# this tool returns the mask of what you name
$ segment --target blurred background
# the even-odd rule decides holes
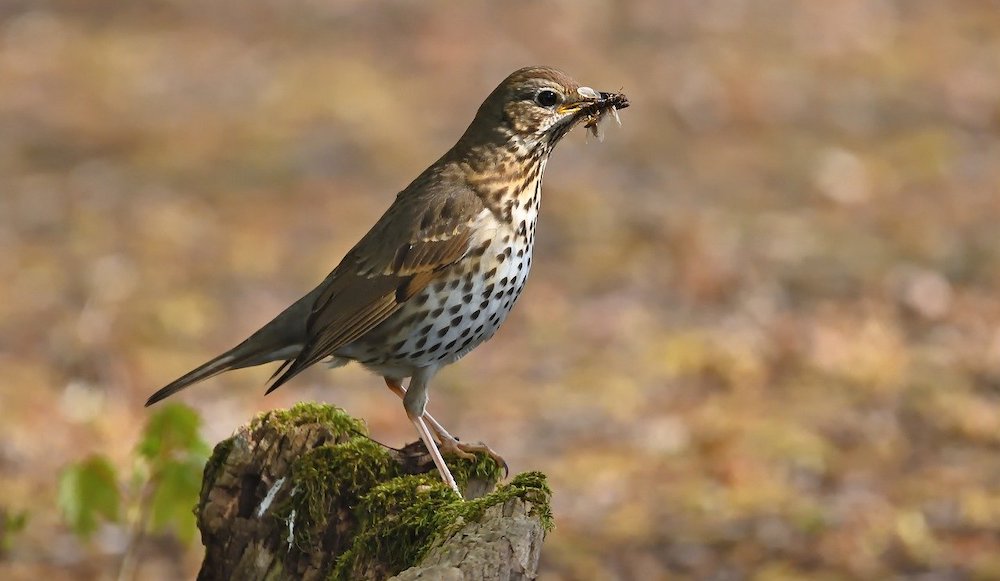
[[[126,469],[148,412],[141,405],[154,389],[240,340],[322,279],[408,182],[456,141],[489,91],[512,70],[532,63],[559,66],[587,86],[626,92],[633,104],[599,144],[576,130],[549,163],[532,279],[497,338],[437,376],[429,407],[455,434],[493,445],[517,471],[542,470],[551,477],[557,526],[544,548],[544,580],[698,578],[702,579],[1000,578],[1000,2],[979,0],[701,1],[424,2],[7,0],[0,10],[0,512],[25,515],[25,527],[6,541],[0,564],[3,579],[109,579],[122,555],[121,530],[107,524],[88,542],[72,535],[54,505],[59,469],[97,451]],[[202,413],[206,440],[217,442],[258,412],[306,399],[333,402],[367,421],[375,438],[394,447],[415,438],[399,403],[373,374],[353,368],[310,371],[265,399],[268,367],[227,374],[188,391],[181,398]],[[202,550],[158,534],[141,548],[140,579],[192,578]]]

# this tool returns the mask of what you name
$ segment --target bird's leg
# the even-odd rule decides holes
[[[473,460],[476,458],[470,453],[465,451],[460,448],[458,439],[454,437],[436,420],[425,410],[422,417],[435,434],[443,452],[453,453],[461,458],[468,460]],[[407,390],[402,385],[401,380],[385,377],[385,381],[390,390],[404,401]]]
[[[437,437],[442,453],[450,453],[467,460],[475,460],[474,453],[485,453],[495,461],[497,465],[503,467],[505,474],[509,472],[506,460],[484,443],[463,443],[453,436],[425,410],[423,418]],[[405,401],[406,390],[399,379],[384,377],[386,384],[393,393]]]
[[[425,409],[428,398],[427,394],[428,380],[437,369],[430,369],[426,371],[420,370],[412,377],[409,390],[405,391],[403,399],[404,408],[409,418],[414,425],[421,439],[428,450],[444,482],[462,498],[462,495],[453,476],[445,463],[440,451],[424,420]]]

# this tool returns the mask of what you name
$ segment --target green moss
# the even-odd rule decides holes
[[[470,461],[452,456],[445,457],[447,465],[460,488],[465,490],[470,480],[479,480],[492,483],[497,482],[502,478],[504,469],[486,454],[477,453],[475,461]]]
[[[436,516],[438,512],[452,503],[461,502],[457,495],[440,481],[435,473],[399,477],[376,487],[365,496],[355,512],[359,519],[359,530],[350,548],[339,556],[329,578],[333,580],[346,580],[369,577],[368,571],[376,567],[383,567],[390,573],[395,573],[418,561],[427,550],[428,540],[433,538],[439,527]]]
[[[441,519],[443,525],[432,545],[442,542],[462,528],[467,522],[479,522],[487,508],[504,503],[514,498],[520,498],[533,504],[532,514],[538,516],[545,531],[550,531],[553,527],[550,503],[551,491],[543,474],[539,472],[528,472],[517,475],[510,483],[501,485],[492,493],[480,498],[454,504],[447,508]]]
[[[290,519],[294,513],[295,545],[305,550],[311,543],[314,533],[320,533],[327,527],[327,520],[334,506],[354,506],[361,496],[381,482],[398,475],[398,466],[381,445],[367,438],[357,437],[343,443],[318,447],[307,452],[295,460],[290,472],[297,491],[278,512]]]
[[[547,483],[547,479],[544,473],[537,471],[530,471],[516,475],[507,487],[514,491],[514,495],[532,503],[533,509],[531,514],[539,517],[541,525],[546,533],[551,532],[554,528],[554,521],[550,503],[552,492]]]
[[[322,424],[328,426],[334,433],[342,435],[367,435],[367,429],[362,422],[352,417],[340,408],[326,404],[310,402],[300,402],[286,410],[274,410],[261,414],[251,422],[251,430],[256,430],[266,425],[280,432],[287,431],[295,427],[311,424]]]
[[[214,448],[212,453],[205,466],[203,474],[202,489],[213,486],[215,480],[219,470],[228,457],[234,445],[235,437],[230,437],[219,442]]]
[[[533,514],[538,515],[546,532],[552,528],[552,519],[549,501],[551,494],[542,473],[530,472],[516,476],[509,484],[499,486],[496,491],[478,499],[463,501],[433,474],[399,477],[379,485],[363,497],[356,511],[360,532],[355,536],[351,548],[339,557],[330,578],[336,581],[362,577],[374,567],[384,567],[391,575],[417,563],[432,548],[440,544],[467,524],[480,521],[487,509],[517,497],[534,504]]]
[[[349,547],[337,557],[331,579],[348,579],[392,574],[415,564],[433,547],[443,542],[468,523],[479,521],[488,508],[518,497],[532,503],[546,530],[551,529],[550,494],[543,475],[536,473],[522,474],[482,498],[465,502],[442,483],[437,473],[402,475],[401,468],[388,450],[367,437],[364,425],[338,408],[324,404],[300,403],[288,410],[271,411],[258,417],[251,424],[251,430],[267,429],[282,434],[298,426],[317,424],[328,426],[336,437],[328,443],[306,452],[294,460],[290,469],[293,492],[275,511],[275,516],[289,522],[293,536],[289,552],[312,553],[334,549],[323,545],[335,539]],[[448,464],[459,485],[464,488],[474,481],[492,484],[501,478],[502,467],[485,454],[477,454],[474,461],[448,458]],[[232,447],[231,439],[219,444],[206,469],[206,481],[211,480]]]

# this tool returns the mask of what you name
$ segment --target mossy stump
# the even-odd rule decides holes
[[[206,552],[199,580],[290,580],[405,579],[534,579],[542,542],[551,524],[548,489],[543,474],[526,472],[497,487],[502,469],[484,455],[471,462],[449,457],[448,462],[467,500],[461,500],[441,482],[424,448],[418,442],[398,451],[387,449],[368,438],[364,425],[336,407],[302,403],[288,410],[265,413],[217,445],[207,465],[196,515]]]

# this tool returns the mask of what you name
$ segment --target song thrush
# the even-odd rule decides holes
[[[333,367],[356,361],[378,374],[398,396],[445,482],[458,493],[458,488],[439,451],[435,437],[443,451],[467,456],[470,451],[490,451],[486,446],[460,443],[426,412],[428,384],[441,367],[453,363],[494,335],[518,298],[530,268],[543,171],[555,144],[581,120],[594,130],[599,117],[629,106],[624,94],[601,93],[580,85],[556,69],[532,66],[513,72],[484,101],[468,129],[453,147],[398,194],[388,210],[322,283],[240,344],[163,387],[147,400],[147,407],[188,386],[225,371],[284,359],[267,392],[278,388],[306,368],[328,357]],[[408,388],[401,387],[403,378],[411,378]]]

